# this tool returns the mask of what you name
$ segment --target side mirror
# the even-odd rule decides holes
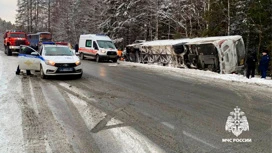
[[[32,52],[31,55],[38,56],[39,56],[39,53],[35,52]]]

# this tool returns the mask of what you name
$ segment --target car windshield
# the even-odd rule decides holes
[[[49,47],[45,47],[45,55],[48,56],[73,56],[73,52],[67,47],[61,47],[49,46],[51,47],[47,46]]]
[[[110,41],[105,41],[99,40],[97,41],[100,48],[103,48],[108,49],[109,48],[116,49],[115,45]]]
[[[10,37],[15,38],[25,38],[26,35],[25,34],[13,33],[12,33],[11,32]]]

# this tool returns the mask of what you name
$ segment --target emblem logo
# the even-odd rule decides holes
[[[32,65],[33,63],[31,61],[27,60],[27,61],[23,63],[26,64],[28,66]]]
[[[231,132],[237,137],[244,131],[249,131],[249,125],[247,119],[247,117],[246,117],[244,112],[240,111],[240,107],[239,109],[237,105],[233,112],[230,112],[230,116],[228,117],[226,122],[225,129],[226,131]]]

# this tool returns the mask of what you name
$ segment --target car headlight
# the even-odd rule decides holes
[[[106,53],[106,50],[101,50],[102,53]]]
[[[55,64],[55,62],[50,60],[46,60],[45,63],[48,65],[54,66]]]
[[[78,66],[79,65],[81,65],[81,61],[77,61],[75,64]]]

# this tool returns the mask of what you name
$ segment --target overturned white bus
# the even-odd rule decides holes
[[[245,49],[243,40],[241,36],[238,35],[234,36],[222,36],[216,37],[194,38],[190,39],[168,40],[163,40],[153,41],[131,44],[126,47],[126,58],[128,61],[146,63],[156,63],[164,65],[170,65],[176,67],[192,68],[197,69],[208,70],[220,73],[237,73],[241,72],[244,66],[245,56]]]

